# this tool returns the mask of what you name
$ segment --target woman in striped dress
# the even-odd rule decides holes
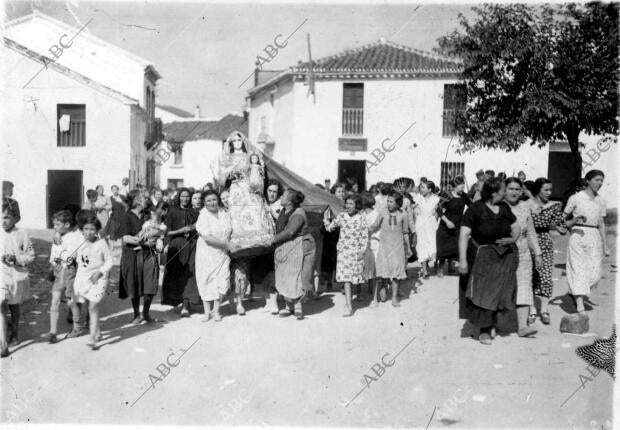
[[[534,226],[531,219],[529,202],[524,201],[520,201],[523,185],[518,178],[512,177],[505,180],[506,190],[505,198],[517,220],[520,230],[520,234],[516,243],[519,254],[519,264],[517,270],[517,289],[516,300],[518,323],[518,335],[521,337],[530,337],[538,332],[534,329],[528,326],[527,321],[530,307],[534,306],[532,283],[533,270],[532,257],[533,254],[537,267],[542,266],[542,260],[541,251],[537,240]]]
[[[316,248],[314,239],[309,231],[306,213],[300,206],[305,197],[300,191],[289,189],[281,197],[282,209],[276,223],[276,233],[271,243],[277,246],[274,253],[275,279],[275,285],[278,293],[284,297],[287,306],[279,312],[280,317],[288,317],[293,311],[298,320],[303,320],[302,297],[313,288],[313,270]]]

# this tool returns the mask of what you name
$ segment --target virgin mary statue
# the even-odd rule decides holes
[[[235,131],[229,135],[225,142],[219,162],[219,181],[222,185],[230,181],[229,194],[229,212],[232,222],[232,231],[231,242],[241,248],[247,248],[268,245],[275,232],[275,225],[263,195],[265,174],[262,153],[250,143],[241,132]]]

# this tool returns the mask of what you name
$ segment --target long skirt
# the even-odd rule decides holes
[[[280,244],[276,249],[274,255],[276,287],[279,294],[288,299],[294,300],[302,297],[305,293],[313,288],[312,280],[316,246],[312,236],[310,234],[303,236],[299,236],[289,241]]]
[[[534,293],[537,295],[550,298],[553,294],[553,282],[552,278],[553,266],[553,242],[549,232],[536,233],[541,251],[543,263],[542,267],[536,267],[534,272],[533,283]]]
[[[516,246],[502,247],[485,245],[477,248],[470,242],[467,255],[469,269],[468,274],[459,276],[459,317],[469,319],[471,323],[482,328],[489,327],[497,323],[497,311],[510,310],[515,309],[516,278],[516,272],[518,265],[518,252]]]
[[[200,240],[197,245],[196,254],[196,259],[200,263],[196,265],[196,279],[200,295],[203,301],[208,301],[217,300],[226,295],[230,287],[230,259],[226,251],[208,245],[204,240]]]
[[[427,217],[425,218],[419,218],[416,222],[417,245],[416,249],[418,260],[422,262],[436,259],[436,242],[437,220],[433,217]]]
[[[567,263],[566,268],[569,291],[572,295],[590,295],[591,288],[595,287],[601,278],[603,253],[601,236],[599,230],[594,228],[584,228],[574,227],[570,234],[567,252]]]
[[[137,251],[134,250],[134,246],[123,245],[120,263],[119,290],[119,299],[124,299],[129,298],[131,299],[141,297],[141,291],[139,281],[137,265]]]
[[[457,226],[453,229],[448,229],[442,221],[437,229],[436,236],[437,258],[440,259],[458,259],[458,245],[459,227]]]
[[[140,287],[140,295],[156,295],[158,289],[159,275],[159,266],[158,255],[152,248],[144,248],[137,254],[136,263],[138,279],[138,283]]]
[[[195,256],[196,240],[189,241],[182,236],[173,238],[169,244],[162,289],[162,304],[175,306],[186,300],[191,304],[200,304],[201,301],[196,282],[195,273]]]
[[[519,262],[517,272],[517,286],[516,305],[523,306],[527,305],[531,306],[534,304],[532,280],[533,274],[533,267],[532,256],[527,243],[527,239],[523,237],[519,239],[517,244],[519,252]]]

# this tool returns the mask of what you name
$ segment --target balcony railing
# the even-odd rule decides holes
[[[343,108],[342,123],[342,132],[343,136],[363,136],[363,108]]]

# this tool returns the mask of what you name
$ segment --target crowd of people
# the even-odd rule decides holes
[[[605,204],[598,192],[604,181],[604,173],[595,169],[586,174],[581,188],[564,203],[550,200],[553,183],[544,177],[529,182],[521,171],[517,178],[482,170],[469,190],[464,177],[456,176],[442,189],[429,179],[398,178],[391,183],[380,182],[359,193],[355,184],[336,183],[328,191],[338,198],[343,207],[324,210],[321,226],[311,224],[304,206],[304,190],[286,189],[277,180],[268,179],[261,158],[238,131],[226,141],[219,178],[200,189],[163,190],[138,186],[129,191],[127,179],[106,198],[102,186],[86,191],[87,202],[81,209],[71,205],[53,215],[54,239],[51,246],[49,279],[51,286],[50,329],[44,338],[54,344],[58,339],[58,319],[63,295],[68,300],[73,327],[68,338],[90,334],[87,344],[96,350],[100,335],[98,306],[108,287],[112,262],[111,243],[122,242],[118,298],[132,301],[131,324],[154,323],[149,309],[161,286],[161,304],[179,307],[181,316],[188,317],[201,303],[204,309],[201,321],[222,321],[221,304],[227,301],[238,315],[245,315],[244,299],[260,290],[264,292],[265,312],[304,319],[303,304],[307,298],[317,298],[321,281],[330,289],[337,283],[345,297],[344,317],[354,314],[354,299],[367,289],[371,295],[370,307],[377,307],[391,295],[391,305],[398,308],[401,282],[408,278],[407,263],[420,261],[420,278],[459,274],[459,317],[467,320],[466,331],[484,344],[492,344],[498,313],[517,309],[519,337],[535,335],[534,322],[550,323],[548,305],[553,293],[553,231],[570,235],[567,254],[567,282],[578,312],[585,313],[584,300],[600,279],[603,254],[608,253],[605,238]],[[4,358],[18,341],[19,306],[28,296],[28,264],[34,260],[34,252],[26,231],[15,226],[20,220],[19,206],[12,197],[12,184],[5,182],[2,211],[2,263],[0,351]],[[539,297],[540,307],[535,306],[534,296]]]

